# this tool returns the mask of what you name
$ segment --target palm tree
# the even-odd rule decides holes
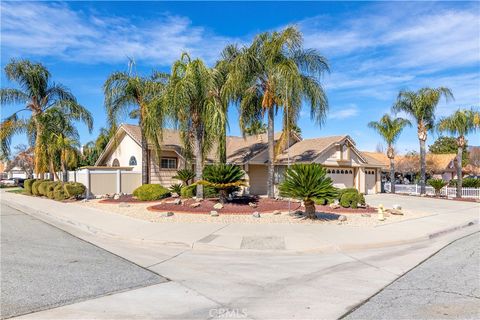
[[[459,109],[454,113],[451,116],[442,118],[437,125],[438,130],[441,132],[447,132],[456,136],[458,150],[457,153],[457,166],[456,164],[457,173],[456,196],[460,198],[462,195],[462,160],[463,151],[466,146],[466,135],[473,133],[480,127],[478,120],[480,117],[480,112],[476,111],[472,109],[468,110],[463,110]]]
[[[93,125],[93,119],[89,111],[77,102],[73,94],[65,87],[60,84],[52,83],[50,80],[51,76],[46,67],[39,63],[33,63],[27,60],[11,60],[5,67],[6,78],[10,81],[18,83],[20,89],[10,88],[4,88],[0,89],[0,102],[2,106],[8,104],[23,105],[23,107],[4,119],[0,124],[1,153],[5,155],[9,155],[11,138],[18,133],[27,133],[34,147],[35,173],[43,177],[44,172],[48,171],[48,167],[46,153],[46,145],[42,144],[42,137],[44,130],[41,118],[46,111],[52,108],[57,108],[74,120],[83,121],[91,132]],[[18,114],[24,111],[30,112],[30,119],[21,119]]]
[[[243,48],[238,56],[233,62],[227,85],[231,93],[235,98],[240,100],[240,125],[242,132],[251,124],[262,119],[265,112],[268,116],[267,128],[268,142],[268,197],[274,197],[274,162],[275,154],[281,151],[287,141],[291,131],[297,120],[304,100],[310,104],[310,114],[317,124],[321,125],[325,119],[328,103],[324,90],[318,80],[323,73],[329,70],[327,60],[313,49],[303,49],[303,36],[296,27],[289,27],[280,32],[268,32],[257,35],[249,47]],[[276,151],[274,143],[274,115],[279,108],[283,108],[283,130]]]
[[[398,118],[392,119],[387,113],[378,121],[373,121],[368,123],[368,126],[378,132],[387,144],[387,156],[390,161],[390,173],[391,189],[391,193],[395,193],[395,173],[394,156],[395,158],[394,145],[398,139],[402,131],[407,125],[409,126],[412,124],[407,120],[402,118]]]
[[[155,72],[149,77],[141,77],[130,72],[116,72],[110,75],[104,84],[105,104],[109,121],[113,127],[117,123],[119,116],[129,113],[134,116],[138,116],[141,135],[142,161],[142,184],[149,184],[149,174],[148,141],[152,141],[154,145],[157,158],[160,160],[160,142],[162,138],[162,130],[165,124],[165,113],[160,101],[165,88],[168,75],[163,73]],[[134,66],[133,61],[129,66]]]
[[[170,106],[171,115],[176,125],[180,130],[183,143],[187,150],[193,149],[195,160],[195,177],[196,181],[202,180],[203,165],[205,157],[211,149],[215,141],[223,127],[218,125],[223,123],[216,120],[224,114],[223,104],[212,103],[212,98],[211,93],[213,85],[214,71],[210,70],[200,59],[194,59],[193,61],[187,53],[183,53],[180,59],[176,61],[173,65],[171,77],[164,98],[164,102],[165,106]],[[197,184],[196,189],[196,196],[203,199],[203,188],[201,184]]]
[[[417,124],[417,131],[420,147],[420,176],[421,194],[425,194],[426,190],[425,184],[426,172],[426,153],[425,144],[428,131],[434,129],[435,115],[436,108],[442,96],[444,96],[447,101],[451,98],[453,99],[453,95],[450,89],[444,87],[434,88],[427,88],[429,87],[420,89],[416,92],[412,91],[400,91],[396,102],[392,108],[394,112],[404,112],[413,118]]]

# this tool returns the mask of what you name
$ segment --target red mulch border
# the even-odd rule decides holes
[[[164,203],[147,207],[147,210],[154,212],[166,212],[171,211],[176,213],[193,214],[209,214],[213,209],[221,214],[236,215],[250,215],[255,212],[264,213],[271,213],[276,210],[283,211],[283,212],[288,210],[288,201],[262,198],[243,198],[245,199],[236,199],[242,203],[226,203],[222,209],[214,209],[213,206],[218,203],[217,199],[206,199],[200,202],[201,206],[194,208],[189,206],[197,201],[192,199],[182,200],[182,204],[178,205],[171,203]],[[316,205],[317,212],[340,214],[352,214],[375,213],[376,209],[371,207],[354,209],[348,208],[343,208],[333,209],[328,206]],[[299,210],[303,211],[305,209],[297,202],[291,202],[290,210],[293,212]],[[248,205],[249,201],[257,203],[257,207],[253,208]],[[164,198],[167,202],[172,200]]]

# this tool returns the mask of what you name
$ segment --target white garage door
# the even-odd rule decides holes
[[[375,194],[376,192],[376,178],[375,169],[366,169],[365,171],[366,191],[367,194]]]
[[[349,188],[354,187],[354,179],[353,168],[327,168],[327,173],[329,177],[333,180],[333,185],[338,188]]]

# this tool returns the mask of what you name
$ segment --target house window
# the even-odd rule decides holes
[[[120,165],[119,160],[116,158],[115,158],[112,163],[112,166],[115,167],[119,167]]]
[[[161,158],[161,162],[160,165],[161,169],[176,169],[177,167],[177,158]]]
[[[137,161],[135,157],[136,156],[131,156],[129,160],[129,165],[131,166],[135,166],[137,165]]]

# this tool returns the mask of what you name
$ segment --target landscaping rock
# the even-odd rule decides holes
[[[253,208],[256,208],[257,206],[257,204],[252,202],[249,202],[248,205]]]
[[[261,217],[260,213],[256,211],[257,212],[255,212],[251,215],[255,218],[260,218]]]
[[[113,197],[114,200],[118,200],[120,197],[120,195],[119,194],[115,194]]]
[[[278,210],[274,210],[273,213],[273,215],[280,215],[281,213],[282,212]]]
[[[173,203],[173,204],[178,205],[180,205],[182,202],[182,200],[178,198],[174,200]]]
[[[399,211],[401,210],[393,209],[389,210],[391,209],[387,210],[386,211],[386,212],[391,214],[394,215],[403,215],[403,212]]]
[[[211,212],[210,210],[210,215],[213,216],[217,217],[218,215],[219,217],[219,213],[216,211],[212,210]]]
[[[195,208],[199,207],[201,204],[202,203],[196,202],[191,204],[190,203],[190,207]]]
[[[168,212],[162,213],[162,215],[160,216],[165,217],[169,217],[174,215],[174,213],[170,211]]]
[[[333,209],[337,209],[340,208],[340,205],[333,203],[328,206]]]
[[[343,221],[347,221],[347,217],[345,215],[341,215],[338,217],[338,221],[345,222]]]
[[[171,192],[171,197],[174,198],[179,198],[179,194],[174,192],[172,194]]]
[[[119,205],[119,207],[130,207],[130,205],[124,202],[121,202]]]
[[[393,204],[393,209],[398,210],[402,210],[402,209],[401,205],[395,204],[394,206]]]
[[[223,205],[221,203],[217,203],[212,207],[217,210],[224,208],[223,207]]]

